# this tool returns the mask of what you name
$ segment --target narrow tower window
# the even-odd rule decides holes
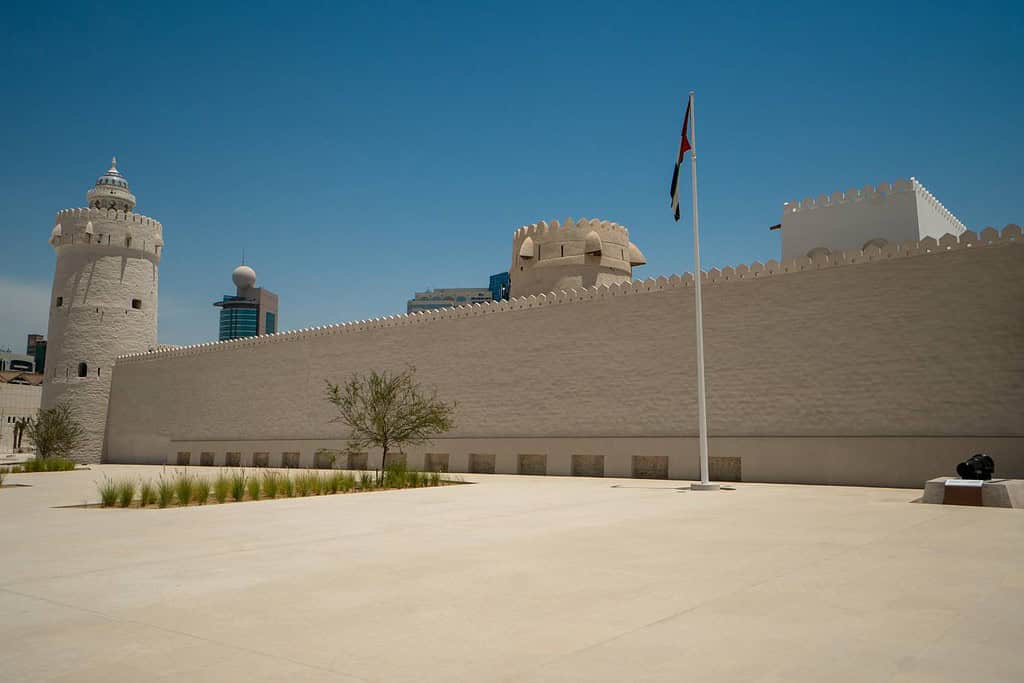
[[[142,304],[141,299],[133,298],[131,301],[131,307],[134,309],[138,310],[142,308]]]
[[[84,362],[80,362],[78,365],[78,377],[86,377],[88,372],[88,365]]]
[[[56,307],[61,307],[63,303],[63,297],[59,295],[56,299]]]
[[[125,247],[126,247],[130,248],[132,240],[131,236],[126,236],[125,241]]]

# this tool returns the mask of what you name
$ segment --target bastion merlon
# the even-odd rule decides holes
[[[510,276],[511,282],[510,297],[520,297],[572,289],[626,283],[632,281],[632,268],[646,263],[646,259],[638,247],[630,241],[628,229],[621,225],[597,219],[574,219],[570,217],[560,224],[558,220],[550,222],[543,221],[519,228],[514,235]]]
[[[87,433],[80,460],[98,462],[102,453],[111,377],[115,359],[121,355],[156,350],[158,270],[163,244],[161,222],[135,213],[136,197],[131,193],[127,180],[116,167],[116,160],[86,193],[88,208],[65,209],[57,213],[49,240],[57,258],[50,305],[47,362],[40,403],[46,409],[65,399],[71,403]]]
[[[781,223],[783,259],[791,259],[825,253],[893,244],[928,238],[940,239],[947,234],[958,236],[966,230],[964,224],[915,178],[904,179],[840,191],[814,199],[794,200],[784,203]]]

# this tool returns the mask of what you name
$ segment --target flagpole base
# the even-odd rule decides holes
[[[695,491],[716,491],[721,489],[720,484],[716,483],[701,483],[700,482],[691,484],[690,490]]]

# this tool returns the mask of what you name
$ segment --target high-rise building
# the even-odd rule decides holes
[[[41,374],[45,373],[46,362],[47,342],[44,338],[35,343],[34,350],[35,372]]]
[[[509,300],[510,282],[510,276],[508,271],[496,274],[490,276],[490,282],[489,287],[493,301]]]
[[[36,334],[28,334],[27,339],[26,354],[35,356],[35,352],[36,344],[40,341],[45,339],[44,335]]]
[[[482,288],[440,288],[415,293],[413,298],[407,302],[407,314],[425,310],[440,309],[486,302],[492,300],[491,290]]]
[[[278,295],[261,287],[255,287],[257,273],[248,265],[240,265],[232,272],[232,280],[236,287],[236,295],[225,295],[213,305],[220,308],[218,339],[222,341],[276,333],[278,329]]]
[[[159,221],[134,213],[136,200],[115,161],[87,193],[88,208],[67,209],[58,213],[49,240],[57,255],[49,313],[47,354],[42,392],[42,408],[49,408],[68,400],[85,432],[83,446],[73,455],[77,461],[97,462],[102,458],[112,370],[116,357],[156,349],[158,268],[163,248],[162,227]]]

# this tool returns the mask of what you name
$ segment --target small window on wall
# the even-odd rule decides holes
[[[61,307],[63,303],[63,297],[59,295],[56,299],[56,304],[55,302],[56,307]]]
[[[131,307],[134,309],[139,310],[142,308],[142,304],[141,299],[139,299],[135,298],[131,300]]]
[[[87,363],[81,361],[78,365],[78,377],[86,377],[88,373],[88,368]]]
[[[130,236],[126,236],[125,241],[125,245],[126,249],[131,247],[132,239]]]

